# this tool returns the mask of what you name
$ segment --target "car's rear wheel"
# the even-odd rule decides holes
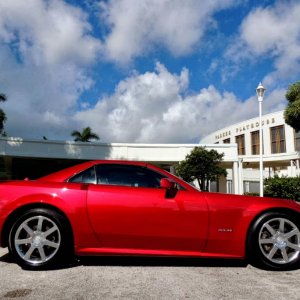
[[[285,270],[297,268],[300,266],[300,222],[294,215],[286,213],[271,212],[265,214],[258,219],[252,227],[248,241],[248,252],[250,260],[256,265],[269,269],[278,270]]]
[[[70,240],[68,231],[64,224],[65,218],[56,212],[48,209],[33,209],[29,210],[19,217],[12,226],[9,236],[9,250],[19,264],[23,267],[34,269],[46,268],[52,266],[62,261],[63,257],[69,258]]]

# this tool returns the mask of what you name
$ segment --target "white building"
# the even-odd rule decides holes
[[[0,178],[22,179],[26,177],[33,179],[84,160],[106,159],[129,160],[134,160],[143,161],[155,164],[172,172],[174,171],[174,165],[185,159],[186,155],[189,154],[194,147],[199,146],[199,144],[150,144],[114,143],[110,144],[106,143],[85,143],[69,141],[31,140],[19,138],[0,138]],[[220,153],[224,153],[224,157],[223,166],[230,170],[233,175],[232,181],[233,183],[232,193],[239,194],[239,189],[238,185],[239,181],[237,148],[235,144],[221,144],[219,145],[205,145],[208,150],[214,149]],[[218,184],[219,191],[226,193],[226,178],[221,178]]]
[[[197,144],[140,144],[124,143],[120,144],[114,143],[110,144],[104,143],[84,143],[67,141],[33,140],[18,138],[2,138],[0,140],[0,178],[22,179],[26,177],[33,179],[84,160],[105,159],[121,159],[146,161],[160,166],[173,172],[175,164],[184,159]],[[213,133],[201,140],[201,146],[205,146],[208,150],[214,149],[220,153],[224,153],[224,160],[222,164],[228,171],[228,178],[220,178],[218,183],[211,183],[211,191],[239,194],[246,192],[259,192],[259,122],[257,117],[224,128]],[[299,168],[300,133],[295,133],[293,129],[284,122],[283,111],[263,116],[263,148],[264,174],[265,178],[276,174],[292,176],[300,175]]]
[[[263,147],[264,178],[276,175],[275,174],[287,176],[300,176],[299,166],[300,156],[300,132],[296,133],[293,128],[285,123],[282,111],[262,116]],[[237,143],[239,167],[239,189],[240,193],[245,192],[259,192],[259,117],[237,123],[217,131],[202,139],[199,143],[223,144],[228,144]],[[231,192],[232,175],[230,169],[227,178],[227,192]]]

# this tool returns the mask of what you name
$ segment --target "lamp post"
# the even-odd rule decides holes
[[[258,87],[256,88],[256,92],[259,104],[259,160],[260,180],[260,197],[263,197],[263,147],[262,128],[262,105],[264,94],[266,90],[262,84],[263,83],[259,83]]]

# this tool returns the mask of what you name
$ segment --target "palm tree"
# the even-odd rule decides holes
[[[90,140],[100,140],[99,136],[96,133],[92,132],[91,128],[89,127],[87,127],[83,129],[82,132],[76,130],[72,131],[71,136],[75,137],[74,138],[74,141],[86,142],[90,142]]]
[[[1,108],[0,110],[0,134],[2,133],[4,128],[4,124],[7,118],[5,113]],[[6,95],[2,93],[0,93],[0,102],[5,102],[7,99]]]

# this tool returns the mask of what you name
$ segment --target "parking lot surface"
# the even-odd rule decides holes
[[[13,262],[5,249],[0,248],[0,299],[144,299],[275,299],[300,299],[300,270],[285,272],[273,272],[261,270],[248,265],[244,262],[236,261],[168,258],[98,257],[80,259],[73,264],[66,268],[44,271],[25,271]]]

